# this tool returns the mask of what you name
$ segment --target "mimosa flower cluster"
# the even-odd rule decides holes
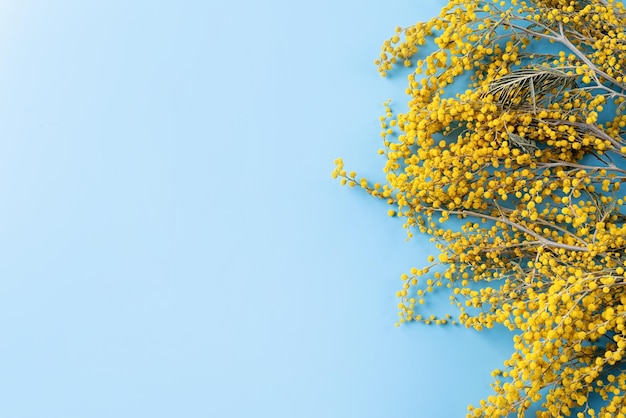
[[[415,232],[430,235],[441,253],[430,257],[430,265],[411,269],[401,276],[399,324],[409,321],[438,324],[457,323],[478,330],[501,325],[513,332],[515,350],[500,370],[493,371],[493,393],[468,409],[468,417],[524,417],[531,407],[539,408],[538,417],[626,417],[626,212],[620,186],[626,179],[626,102],[626,10],[621,2],[610,0],[562,0],[512,1],[451,0],[436,18],[400,29],[383,45],[377,65],[383,77],[397,65],[415,68],[408,78],[408,112],[394,114],[388,101],[381,121],[386,183],[381,185],[347,171],[339,158],[332,176],[389,203],[389,215],[401,218],[410,238]],[[439,287],[449,288],[452,303],[458,307],[458,316],[434,317],[419,310],[429,294]],[[434,46],[434,52],[419,55],[425,45]]]

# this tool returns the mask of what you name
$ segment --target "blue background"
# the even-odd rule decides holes
[[[321,1],[309,3],[275,0],[269,2],[24,0],[1,2],[0,25],[0,289],[0,416],[9,418],[148,417],[464,417],[467,405],[490,394],[490,371],[508,357],[511,346],[506,333],[419,326],[394,327],[400,274],[423,264],[434,249],[424,236],[407,243],[399,220],[386,217],[387,207],[355,190],[344,189],[330,177],[335,157],[343,157],[348,168],[380,181],[384,161],[375,153],[380,146],[378,118],[388,97],[402,103],[406,73],[382,80],[373,64],[381,44],[395,29],[436,15],[444,1]],[[434,312],[454,312],[443,294]]]

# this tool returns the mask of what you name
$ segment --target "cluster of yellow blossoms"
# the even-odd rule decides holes
[[[533,407],[539,417],[626,417],[626,213],[620,186],[626,179],[626,114],[626,8],[615,0],[531,0],[525,1],[451,0],[438,17],[397,31],[385,44],[376,63],[383,77],[396,64],[416,67],[408,79],[408,112],[394,115],[386,102],[386,115],[381,118],[387,184],[374,184],[345,170],[339,158],[333,176],[393,205],[389,215],[401,217],[410,237],[415,230],[430,235],[440,250],[439,258],[431,257],[429,265],[402,275],[400,320],[442,324],[454,321],[478,330],[499,324],[514,332],[515,350],[502,369],[494,371],[494,393],[469,409],[468,417],[522,417]],[[428,293],[443,285],[450,289],[452,303],[460,309],[458,319],[423,316],[416,311]],[[422,45],[432,45],[435,50],[422,59],[415,59]]]

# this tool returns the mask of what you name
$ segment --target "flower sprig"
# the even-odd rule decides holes
[[[468,410],[468,417],[524,416],[531,406],[539,406],[539,417],[626,417],[626,214],[621,186],[626,180],[626,114],[626,8],[615,0],[450,1],[436,18],[400,29],[384,43],[376,65],[384,77],[396,64],[415,68],[408,78],[408,112],[396,114],[386,102],[382,125],[385,184],[374,184],[352,172],[345,172],[343,160],[338,159],[332,177],[386,201],[392,208],[388,213],[403,220],[410,238],[416,232],[429,235],[441,253],[421,269],[414,268],[402,276],[398,324],[413,321],[429,324],[459,323],[477,330],[501,325],[514,332],[514,351],[502,370],[494,371],[493,393]],[[419,312],[429,293],[440,287],[450,288],[450,300],[458,309],[457,317],[435,317]],[[430,42],[436,50],[419,59],[420,48]]]

